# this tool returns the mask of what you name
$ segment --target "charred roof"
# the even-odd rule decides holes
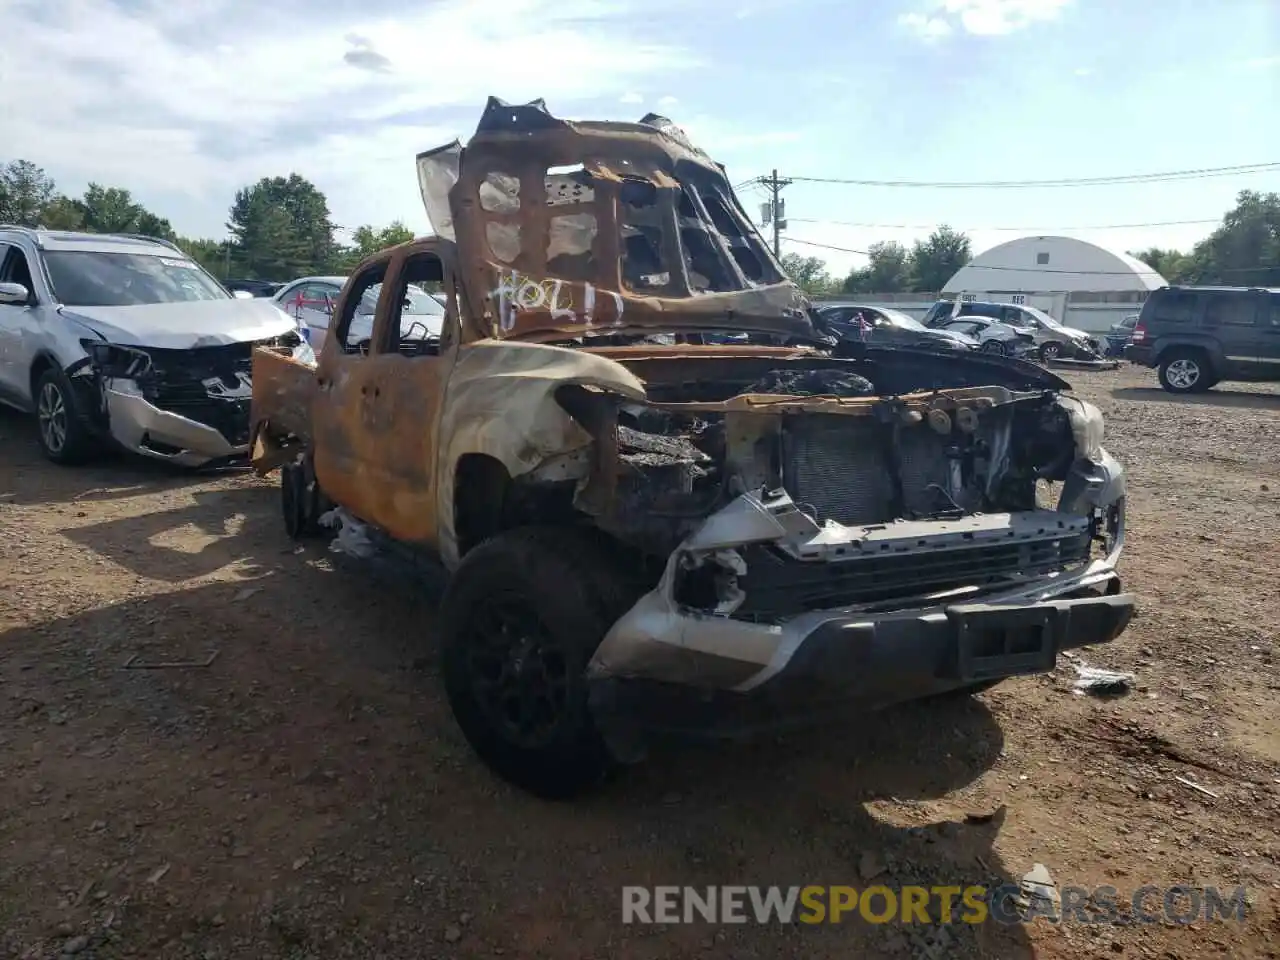
[[[814,337],[801,292],[787,277],[735,196],[723,169],[667,118],[650,113],[636,123],[564,120],[551,115],[542,99],[515,106],[491,97],[466,147],[456,142],[418,156],[418,170],[424,201],[437,233],[457,242],[463,273],[474,303],[484,303],[485,322],[495,336],[543,339],[626,328],[715,329]]]

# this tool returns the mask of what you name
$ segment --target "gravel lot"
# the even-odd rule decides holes
[[[655,957],[1280,957],[1280,589],[1280,390],[1229,385],[1186,402],[1157,391],[1149,370],[1068,376],[1108,417],[1108,448],[1130,468],[1130,538],[1122,569],[1141,602],[1137,620],[1115,645],[1083,653],[1088,663],[1136,672],[1138,687],[1119,699],[1073,696],[1071,660],[1051,676],[1012,681],[971,700],[912,706],[801,737],[718,749],[670,748],[585,802],[551,806],[510,790],[479,766],[453,725],[435,672],[433,623],[437,585],[404,583],[285,539],[275,484],[245,475],[193,477],[122,458],[75,471],[42,462],[29,421],[0,412],[0,957],[192,958]],[[1143,884],[1245,885],[1252,905],[1245,923],[908,927],[892,925],[625,926],[619,921],[622,885],[990,883],[1019,878],[1039,861],[1061,885],[1114,885],[1125,898]],[[124,669],[127,660],[207,662],[185,669]]]

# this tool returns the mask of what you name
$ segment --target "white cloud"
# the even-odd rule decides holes
[[[914,33],[921,39],[927,42],[936,41],[948,35],[953,31],[949,22],[941,17],[931,16],[916,12],[901,15],[898,20],[899,24]]]
[[[1091,76],[1094,72],[1092,68],[1084,67],[1079,67],[1074,70],[1074,75],[1078,77],[1086,77]]]
[[[657,101],[658,105],[663,107],[676,105],[679,101],[677,97],[670,95],[663,96]]]
[[[1244,61],[1243,65],[1246,69],[1257,70],[1264,70],[1280,66],[1280,56],[1271,56],[1254,58]]]
[[[1073,0],[933,0],[922,8],[905,13],[898,18],[899,24],[927,42],[937,41],[949,35],[957,29],[969,34],[983,36],[1007,35],[1037,23],[1056,19]]]
[[[624,94],[619,98],[619,102],[623,104],[634,105],[644,103],[644,98],[641,94],[634,92],[629,92]]]
[[[202,4],[147,0],[126,8],[107,0],[6,0],[4,74],[24,78],[21,84],[0,84],[0,159],[27,158],[45,167],[66,189],[77,191],[89,180],[126,187],[142,200],[160,196],[181,209],[149,203],[182,233],[219,234],[235,189],[263,177],[298,172],[326,191],[336,221],[350,225],[399,218],[426,228],[413,170],[414,153],[471,131],[488,94],[519,102],[544,96],[554,113],[600,112],[599,92],[662,77],[696,64],[694,53],[678,46],[639,43],[631,32],[618,29],[623,0],[605,6],[590,0],[449,0],[406,8],[383,0],[351,5],[330,0],[299,7],[293,0],[262,6],[243,0],[207,0]],[[572,62],[573,69],[527,70],[531,49]]]

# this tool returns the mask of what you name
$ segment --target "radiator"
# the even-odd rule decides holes
[[[831,519],[846,525],[864,525],[893,521],[893,485],[883,438],[883,428],[868,418],[833,415],[810,415],[793,419],[787,426],[783,434],[784,486],[797,504],[812,506],[820,520]],[[910,514],[927,514],[946,505],[946,501],[930,485],[948,489],[949,461],[945,454],[947,440],[922,425],[902,428],[899,440],[900,473],[905,510]]]

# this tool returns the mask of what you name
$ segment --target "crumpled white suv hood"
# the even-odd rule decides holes
[[[63,313],[89,327],[109,342],[122,345],[166,349],[188,349],[253,341],[280,336],[297,328],[297,321],[266,299],[226,299],[125,306],[63,308]]]

